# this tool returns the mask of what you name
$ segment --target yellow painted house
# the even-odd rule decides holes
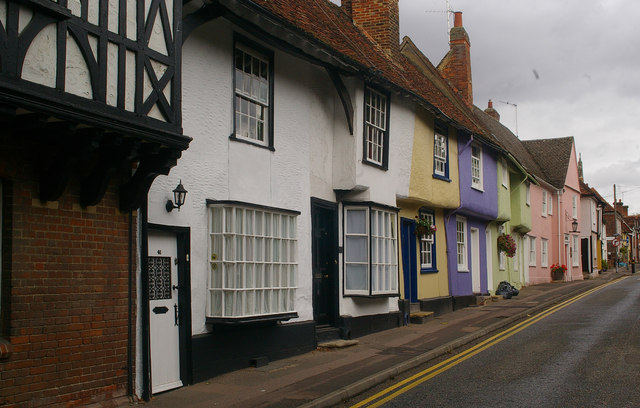
[[[400,208],[402,253],[401,272],[401,287],[403,298],[410,299],[415,302],[421,299],[444,297],[449,295],[444,218],[444,212],[458,207],[460,203],[458,169],[457,134],[454,128],[438,122],[435,117],[423,108],[416,113],[409,193],[409,197],[396,199]],[[436,232],[430,236],[414,236],[416,217],[428,218],[436,227]],[[414,262],[407,258],[415,256]]]

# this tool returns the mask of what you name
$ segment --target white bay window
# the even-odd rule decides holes
[[[210,267],[207,318],[243,318],[282,314],[295,315],[294,303],[297,280],[297,212],[253,206],[247,204],[228,202],[214,202],[209,204]]]
[[[367,205],[345,205],[344,212],[345,221],[344,226],[344,295],[394,295],[398,293],[398,264],[397,241],[397,213]]]

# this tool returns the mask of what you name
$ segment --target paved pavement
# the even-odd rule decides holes
[[[612,270],[602,273],[596,279],[568,282],[555,282],[522,288],[518,297],[490,302],[482,306],[470,307],[429,319],[426,323],[396,328],[358,338],[358,345],[342,348],[319,348],[311,353],[272,362],[262,368],[248,368],[215,377],[207,381],[157,395],[145,405],[156,408],[191,407],[279,407],[330,407],[421,364],[444,354],[572,296],[631,273],[622,267],[617,273]]]

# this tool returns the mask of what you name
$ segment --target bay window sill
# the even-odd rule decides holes
[[[246,325],[259,323],[263,323],[285,321],[298,317],[297,312],[286,312],[286,313],[252,316],[228,317],[206,317],[206,324],[223,325]]]

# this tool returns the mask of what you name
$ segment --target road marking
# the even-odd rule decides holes
[[[561,309],[603,288],[627,278],[627,276],[623,277],[591,289],[562,302],[505,330],[454,356],[401,381],[354,405],[350,408],[359,408],[363,407],[372,408],[378,407],[428,380],[502,341],[508,338],[543,319],[551,315]]]

